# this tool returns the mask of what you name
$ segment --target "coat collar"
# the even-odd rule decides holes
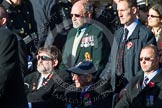
[[[132,34],[131,35],[128,39],[128,41],[132,40],[137,39],[139,38],[139,34],[141,25],[141,23],[139,22],[136,27]]]
[[[149,90],[151,88],[154,87],[154,84],[157,85],[162,81],[162,69],[160,69],[160,72],[157,73],[155,76],[152,78],[148,84],[146,85],[146,87],[143,89],[143,91]],[[149,83],[152,82],[153,85],[151,85]],[[141,81],[143,81],[143,78],[142,79]],[[143,77],[143,76],[142,77]],[[141,84],[142,84],[142,83]]]
[[[156,73],[158,74],[154,76],[156,77],[154,77],[149,81],[153,82],[158,83],[162,81],[162,69],[160,69],[160,72]]]
[[[135,28],[135,29],[132,33],[128,39],[128,41],[132,40],[137,39],[139,38],[139,34],[141,25],[140,21]],[[117,32],[118,32],[115,38],[118,43],[119,43],[122,38],[122,35],[124,31],[124,26],[120,28]]]
[[[136,86],[140,92],[142,90],[142,86],[143,78],[144,74],[142,73],[142,75],[136,77],[139,77],[139,79],[136,85]],[[139,71],[142,72],[143,72],[144,71]]]

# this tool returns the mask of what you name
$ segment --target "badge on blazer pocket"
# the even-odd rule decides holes
[[[91,56],[89,52],[85,52],[84,56],[86,61],[92,61],[91,58]]]

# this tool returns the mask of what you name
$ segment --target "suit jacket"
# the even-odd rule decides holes
[[[25,42],[23,40],[18,34],[14,33],[16,35],[18,42],[18,47],[19,51],[17,52],[19,52],[20,66],[20,70],[24,75],[25,77],[28,73],[29,75],[28,70],[28,63],[27,58],[28,60],[27,56],[28,58],[27,53],[27,48]]]
[[[2,26],[0,28],[0,65],[0,106],[3,108],[27,108],[27,101],[24,88],[24,83],[23,79],[22,74],[20,71],[19,63],[18,50],[17,38],[16,37],[11,31],[6,28]]]
[[[123,96],[118,103],[117,103],[115,108],[147,108],[161,108],[162,104],[162,70],[160,70],[160,72],[152,78],[145,88],[143,90],[142,88],[142,84],[144,75],[139,75],[133,78],[131,82],[128,85],[127,90]],[[151,97],[152,96],[154,97]]]
[[[64,107],[64,104],[63,104],[61,99],[57,98],[58,94],[59,96],[63,96],[65,89],[66,89],[64,85],[65,82],[70,83],[71,80],[70,79],[67,73],[68,72],[62,72],[54,71],[52,76],[47,83],[38,89],[37,88],[40,76],[41,76],[39,72],[35,72],[30,74],[25,77],[25,81],[27,96],[28,102],[31,102],[32,104],[32,108],[52,108],[57,105],[61,107]]]
[[[131,35],[128,39],[127,44],[125,48],[124,55],[124,76],[125,82],[129,82],[132,78],[133,76],[137,75],[141,68],[139,64],[139,55],[142,48],[143,47],[148,44],[155,44],[156,46],[156,41],[154,36],[152,32],[147,28],[139,22],[136,27],[135,29]],[[114,39],[111,52],[108,63],[107,64],[105,69],[103,70],[101,76],[100,74],[100,78],[105,79],[110,79],[111,77],[111,83],[114,90],[115,88],[115,82],[116,66],[117,62],[116,59],[118,48],[120,44],[120,40],[122,39],[122,35],[124,30],[124,27],[122,27],[118,29],[114,35]]]
[[[103,32],[103,30],[96,25],[88,24],[86,26],[86,30],[83,35],[77,49],[76,56],[74,59],[74,64],[71,64],[72,53],[72,49],[75,36],[77,32],[77,30],[73,28],[69,31],[66,42],[65,44],[63,53],[62,58],[61,68],[62,68],[64,64],[65,66],[63,67],[67,68],[71,67],[84,60],[86,60],[85,54],[88,53],[88,54],[90,57],[90,58],[96,67],[97,67],[98,71],[96,76],[98,76],[101,71],[105,66],[105,65],[107,62],[109,55],[110,49],[110,45],[107,38]],[[85,41],[87,38],[88,42],[86,43]]]

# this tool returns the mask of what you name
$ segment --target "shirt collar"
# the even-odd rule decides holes
[[[136,18],[133,23],[128,26],[125,25],[124,28],[127,28],[129,32],[127,38],[128,39],[131,35],[139,22],[138,18],[137,20]]]
[[[147,82],[147,83],[151,81],[150,80],[161,70],[159,69],[158,69],[152,73],[148,75],[147,76],[149,79]],[[146,75],[144,75],[144,79],[145,77]]]

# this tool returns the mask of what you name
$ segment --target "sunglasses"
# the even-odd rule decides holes
[[[160,18],[160,16],[151,15],[147,15],[148,17],[155,18]]]
[[[71,76],[74,77],[74,76],[79,77],[83,75],[81,74],[77,74],[71,73]]]
[[[81,17],[82,17],[82,15],[76,14],[70,14],[72,18],[74,16],[78,18]]]
[[[146,61],[152,61],[153,59],[154,58],[146,57],[142,57],[141,56],[140,61],[143,61],[143,59]]]
[[[37,56],[37,60],[41,60],[40,59],[44,61],[48,61],[52,60],[52,58],[45,56]]]

